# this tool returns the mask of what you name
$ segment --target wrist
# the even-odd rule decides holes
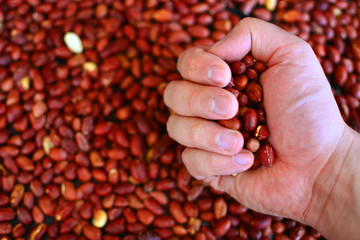
[[[305,220],[307,224],[311,225],[324,235],[327,239],[354,239],[360,235],[360,230],[358,227],[360,223],[360,208],[356,206],[360,203],[360,189],[359,185],[360,177],[358,173],[360,166],[359,152],[360,146],[360,135],[348,127],[346,127],[343,135],[337,147],[328,160],[320,172],[314,183],[312,200],[308,208]]]

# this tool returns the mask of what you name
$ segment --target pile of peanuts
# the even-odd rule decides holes
[[[227,195],[214,189],[191,177],[182,163],[181,154],[184,147],[171,140],[165,130],[169,112],[161,98],[167,83],[182,78],[176,69],[177,57],[187,48],[194,46],[210,46],[221,39],[246,15],[272,22],[305,40],[312,46],[333,88],[336,100],[343,117],[351,126],[360,132],[360,82],[359,1],[333,0],[308,1],[264,0],[177,0],[173,1],[157,0],[0,0],[0,239],[67,239],[115,240],[148,239],[251,239],[274,240],[297,239],[310,240],[323,238],[316,230],[292,220],[264,215],[247,209]],[[246,139],[245,147],[256,154],[255,167],[271,166],[276,151],[266,140],[270,133],[266,126],[265,113],[262,104],[262,89],[257,80],[267,64],[254,60],[249,53],[241,62],[230,63],[234,79],[227,89],[236,95],[241,107],[237,118],[219,122],[224,126],[240,130]]]

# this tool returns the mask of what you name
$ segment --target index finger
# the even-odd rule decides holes
[[[181,74],[183,78],[200,84],[213,86],[222,87],[226,86],[229,82],[231,78],[231,71],[227,63],[217,56],[206,51],[202,48],[198,47],[194,47],[188,49],[181,54],[178,61],[177,66],[178,70]]]

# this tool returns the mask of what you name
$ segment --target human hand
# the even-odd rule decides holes
[[[217,189],[227,192],[245,206],[260,212],[288,217],[303,222],[312,222],[307,215],[313,196],[314,186],[321,172],[342,140],[347,128],[339,112],[329,84],[317,59],[310,46],[305,42],[273,25],[260,20],[248,18],[241,21],[224,39],[207,50],[197,47],[186,50],[179,58],[178,69],[186,80],[170,82],[164,94],[165,103],[176,113],[169,118],[167,128],[170,136],[187,147],[182,154],[184,164],[193,176],[210,184]],[[261,75],[267,123],[270,131],[269,141],[275,149],[274,165],[270,168],[261,167],[255,170],[244,172],[253,164],[253,154],[242,148],[244,139],[240,133],[225,128],[210,119],[228,119],[234,116],[238,109],[237,100],[233,95],[221,88],[227,85],[231,77],[231,70],[225,62],[240,61],[250,50],[255,59],[268,63],[269,68]],[[229,175],[234,173],[240,173],[235,177]]]

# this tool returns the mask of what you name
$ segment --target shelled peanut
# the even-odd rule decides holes
[[[308,41],[315,51],[334,88],[340,89],[336,98],[344,118],[360,129],[359,114],[360,89],[358,79],[360,73],[358,33],[359,25],[358,1],[331,0],[321,1],[249,0],[219,1],[211,0],[157,1],[125,0],[81,1],[61,0],[0,0],[0,218],[0,239],[102,239],[106,240],[157,239],[214,239],[221,237],[228,239],[316,239],[322,237],[315,230],[291,220],[267,216],[248,210],[225,194],[205,186],[192,178],[181,163],[181,146],[175,144],[164,131],[168,113],[162,101],[162,92],[167,82],[181,77],[176,71],[176,59],[185,48],[198,45],[211,45],[220,40],[241,18],[232,12],[238,10],[244,16],[254,16],[276,24]],[[255,61],[254,65],[233,76],[246,75],[247,83],[240,81],[239,91],[233,85],[228,91],[239,92],[238,101],[244,105],[237,123],[246,140],[245,147],[255,152],[259,160],[261,146],[268,145],[258,137],[268,135],[263,107],[247,88],[261,89],[256,78],[251,80],[251,74],[261,75],[261,62]],[[244,123],[244,115],[253,116],[255,110],[257,120]],[[75,47],[66,45],[69,40],[75,41]],[[268,6],[278,1],[276,10]],[[264,127],[256,134],[259,125]]]
[[[266,124],[266,117],[263,105],[263,90],[259,81],[261,74],[267,69],[267,65],[260,61],[256,61],[251,54],[248,54],[240,61],[229,63],[232,71],[232,77],[230,83],[224,88],[235,95],[239,104],[239,109],[237,115],[231,119],[218,121],[223,126],[227,128],[240,131],[242,133],[245,143],[243,146],[255,154],[255,160],[253,168],[259,166],[259,163],[267,167],[271,167],[274,160],[274,150],[270,143],[267,142],[270,132]]]

